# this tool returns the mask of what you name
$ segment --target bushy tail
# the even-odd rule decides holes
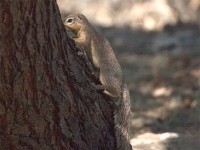
[[[116,132],[117,146],[117,150],[132,150],[132,146],[131,146],[129,141],[130,139],[129,135],[130,123],[132,116],[131,109],[130,98],[129,91],[126,84],[124,84],[122,88],[122,95],[120,101],[121,102],[117,109],[116,108],[115,115],[115,126]]]

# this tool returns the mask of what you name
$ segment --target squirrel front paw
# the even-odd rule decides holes
[[[98,90],[96,91],[104,91],[105,90],[103,86],[103,85],[92,83],[91,85],[96,89]]]

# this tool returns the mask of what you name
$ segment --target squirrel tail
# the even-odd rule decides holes
[[[131,108],[130,99],[129,91],[126,84],[124,84],[122,88],[122,95],[120,101],[121,102],[118,108],[116,109],[115,114],[115,124],[116,134],[117,146],[117,150],[132,150],[132,147],[129,140],[130,140],[129,134],[131,118],[132,118]]]

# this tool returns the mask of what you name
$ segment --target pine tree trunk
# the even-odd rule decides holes
[[[5,150],[27,150],[31,149],[38,150],[56,149],[73,150],[110,150],[114,149],[115,143],[114,125],[112,108],[108,97],[95,89],[91,84],[98,82],[96,75],[92,75],[93,69],[88,63],[84,55],[80,55],[79,51],[75,46],[72,40],[69,39],[63,26],[57,5],[55,0],[1,0],[0,3],[0,149]]]

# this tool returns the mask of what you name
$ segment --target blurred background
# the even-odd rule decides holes
[[[200,150],[200,0],[72,0],[57,0],[62,17],[68,16],[66,15],[79,12],[84,14],[90,21],[96,29],[99,32],[108,38],[122,66],[125,78],[130,90],[132,107],[134,113],[134,117],[132,121],[131,142],[135,148],[134,150]]]

